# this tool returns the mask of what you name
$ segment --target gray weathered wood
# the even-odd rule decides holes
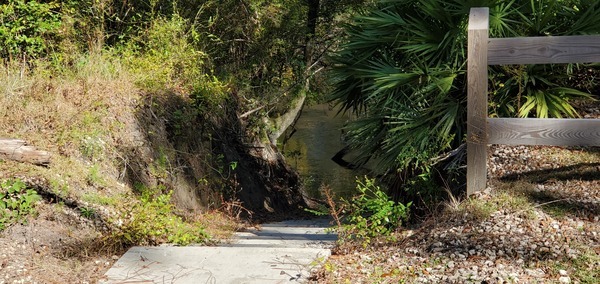
[[[468,31],[467,77],[468,85],[467,126],[467,193],[470,194],[485,189],[487,178],[487,169],[486,165],[487,153],[487,145],[486,120],[488,116],[487,109],[488,62],[487,61],[489,17],[489,8],[473,8],[470,13]]]
[[[0,159],[13,160],[21,162],[25,162],[40,165],[46,165],[50,163],[51,156],[49,152],[45,151],[36,150],[36,148],[32,146],[27,146],[25,141],[17,139],[0,138]]]
[[[489,13],[488,8],[472,8],[469,20],[468,35],[468,51],[467,74],[468,85],[467,122],[467,191],[469,195],[485,188],[487,177],[486,161],[487,157],[487,144],[530,145],[600,146],[600,120],[572,119],[545,119],[529,118],[525,119],[505,118],[487,118],[487,88],[488,78],[487,65],[518,64],[581,63],[593,63],[600,62],[600,36],[573,36],[488,39]]]
[[[587,35],[583,36],[557,36],[535,37],[503,38],[493,38],[489,40],[488,53],[488,65],[494,65],[517,64],[539,64],[562,63],[583,63],[600,62],[600,36],[592,35]]]
[[[600,120],[594,119],[550,119],[528,118],[488,118],[488,125],[489,132],[488,143],[493,144],[520,145],[550,145],[557,146],[561,145],[570,146],[600,146]]]

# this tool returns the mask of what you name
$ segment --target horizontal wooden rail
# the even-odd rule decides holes
[[[549,119],[527,118],[488,118],[488,144],[522,145],[581,146],[589,146],[600,145],[600,120],[594,119]]]
[[[505,38],[493,38],[489,39],[488,50],[488,65],[529,64],[580,63],[585,63],[600,62],[600,36],[585,35],[587,36],[561,36]]]

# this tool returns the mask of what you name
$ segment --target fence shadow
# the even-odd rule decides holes
[[[497,180],[508,183],[521,182],[527,183],[525,186],[509,186],[510,190],[523,195],[531,202],[537,204],[546,212],[552,215],[559,216],[569,216],[586,219],[593,218],[600,215],[600,163],[580,163],[578,164],[550,169],[535,170],[523,173],[518,173],[507,175]]]
[[[558,180],[562,181],[571,180],[583,180],[587,181],[600,180],[600,162],[594,163],[582,163],[554,168],[535,170],[526,172],[509,174],[499,178],[500,181],[508,181],[525,180],[534,183],[542,183],[551,180]]]

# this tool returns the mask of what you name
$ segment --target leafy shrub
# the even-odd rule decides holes
[[[81,216],[82,216],[89,219],[93,218],[96,214],[96,212],[94,208],[88,207],[81,207],[79,209]]]
[[[221,81],[217,77],[208,75],[205,74],[201,77],[190,95],[196,108],[201,112],[211,113],[209,114],[213,116],[215,111],[220,111],[221,107],[219,106],[226,100],[229,89],[226,83]]]
[[[27,189],[25,183],[18,179],[13,180],[5,180],[0,183],[0,230],[2,230],[8,225],[13,223],[25,221],[26,216],[35,212],[34,207],[35,203],[41,199],[37,192],[31,189]]]
[[[188,33],[189,29],[188,21],[174,14],[171,18],[158,17],[151,22],[149,27],[136,37],[127,43],[121,51],[126,59],[129,67],[138,75],[137,83],[149,91],[156,91],[168,88],[179,88],[190,89],[195,85],[195,81],[202,77],[206,54],[194,47],[193,40]]]
[[[186,222],[182,217],[175,214],[176,208],[171,202],[172,191],[166,194],[159,193],[159,194],[154,193],[149,189],[143,189],[140,200],[134,204],[123,213],[117,222],[117,228],[113,230],[110,239],[115,242],[123,246],[138,245],[154,245],[167,242],[182,245],[187,245],[191,243],[203,243],[209,238],[202,225],[196,222]]]
[[[411,203],[406,204],[396,203],[390,199],[386,193],[376,184],[374,179],[370,179],[365,177],[364,181],[357,180],[357,189],[360,193],[353,197],[348,203],[346,210],[347,217],[346,220],[347,224],[343,224],[343,230],[350,236],[365,241],[367,244],[371,238],[382,236],[388,236],[406,220],[408,216]]]
[[[26,55],[30,58],[45,54],[47,48],[49,35],[53,34],[60,27],[60,16],[52,10],[59,6],[53,1],[47,3],[41,3],[37,1],[13,0],[8,0],[8,2],[0,5],[0,57],[14,59]]]

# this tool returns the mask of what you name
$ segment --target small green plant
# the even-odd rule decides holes
[[[105,142],[99,137],[86,136],[82,139],[80,149],[81,154],[86,158],[92,161],[96,161],[101,157],[105,147]]]
[[[349,236],[364,241],[365,244],[370,242],[370,239],[379,236],[388,236],[407,219],[411,202],[406,205],[392,201],[387,195],[379,186],[375,184],[375,180],[365,177],[363,181],[357,178],[357,190],[360,192],[348,202],[347,209],[347,224],[343,224],[343,230],[347,232]]]
[[[82,216],[88,219],[89,219],[93,218],[96,212],[94,208],[88,207],[83,207],[79,208],[81,215]]]
[[[69,184],[59,177],[58,179],[53,178],[49,180],[50,187],[51,191],[59,197],[64,198],[68,197],[70,193],[70,189]]]
[[[24,222],[26,216],[35,212],[34,207],[35,203],[42,198],[32,189],[28,189],[23,181],[16,179],[14,180],[5,180],[0,183],[0,231],[4,229],[8,225],[18,222]]]
[[[309,208],[305,208],[304,211],[315,215],[321,217],[330,215],[330,212],[328,208],[323,205],[319,205],[317,208],[313,209]]]
[[[159,178],[167,178],[171,171],[172,171],[172,167],[170,157],[171,153],[169,153],[167,149],[161,146],[159,146],[157,150],[157,155],[154,160],[154,161],[150,166],[150,172],[154,177]]]
[[[226,101],[226,95],[229,90],[227,82],[220,81],[217,77],[205,74],[199,78],[199,82],[194,87],[190,95],[193,101],[194,106],[202,113],[217,112],[221,109],[220,105]]]
[[[298,161],[299,159],[302,155],[302,151],[298,149],[293,149],[295,150],[284,151],[284,153],[283,153],[286,158],[289,158],[294,160],[295,167],[298,167]]]
[[[107,184],[106,183],[102,177],[98,165],[94,165],[89,168],[89,171],[86,178],[86,179],[88,183],[89,184],[93,186],[104,186]]]

